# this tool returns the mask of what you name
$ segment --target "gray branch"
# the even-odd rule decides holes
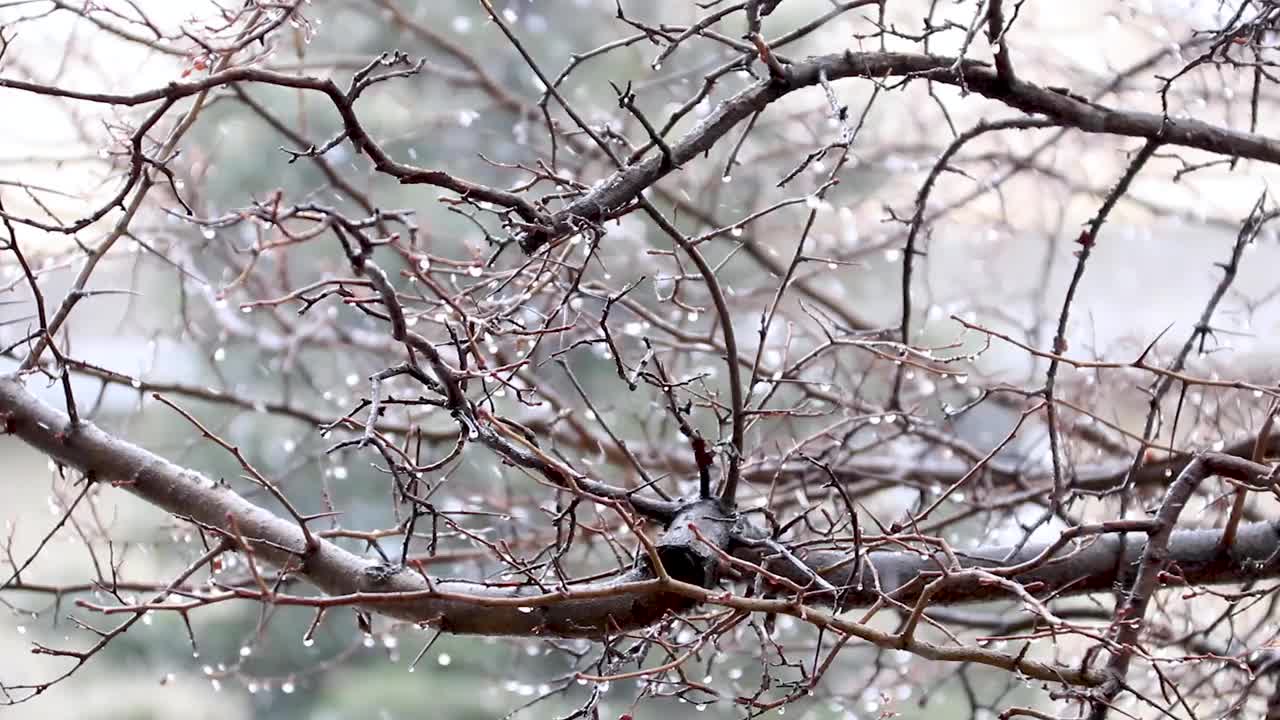
[[[927,80],[958,86],[1032,115],[1042,115],[1083,132],[1159,140],[1163,144],[1199,149],[1222,155],[1280,163],[1280,143],[1259,134],[1235,131],[1192,119],[1176,119],[1152,113],[1119,110],[1089,102],[1063,90],[1045,88],[1010,76],[1007,81],[985,63],[942,56],[906,53],[850,51],[813,58],[787,67],[785,78],[766,78],[735,94],[670,147],[670,163],[665,154],[652,154],[639,162],[619,170],[553,216],[550,229],[530,232],[521,241],[526,252],[533,252],[550,241],[573,232],[583,221],[597,222],[622,213],[641,192],[672,171],[709,150],[736,125],[790,92],[818,85],[823,76],[832,81],[849,78],[887,79],[892,77]]]
[[[95,482],[112,482],[172,514],[249,543],[256,559],[290,570],[330,596],[344,596],[374,612],[436,626],[453,633],[526,636],[598,637],[647,626],[690,606],[689,599],[664,589],[646,562],[605,582],[558,587],[500,586],[457,580],[435,580],[411,570],[382,572],[380,566],[321,539],[309,553],[299,525],[250,502],[226,486],[84,422],[71,426],[68,416],[31,395],[16,376],[0,377],[0,430],[12,434],[58,462],[80,470]],[[857,564],[845,550],[811,552],[801,558],[809,569],[799,569],[789,557],[766,558],[768,543],[733,547],[733,537],[762,536],[761,530],[739,523],[735,530],[716,501],[687,503],[654,548],[672,578],[709,588],[717,582],[718,555],[706,546],[708,542],[749,561],[764,561],[769,571],[813,589],[806,601],[830,605],[836,597],[813,579],[815,571],[838,590],[841,609],[871,606],[886,592],[901,603],[914,603],[925,584],[921,579],[936,575],[945,563],[939,555],[903,551],[875,552]],[[1280,577],[1280,531],[1272,522],[1243,525],[1230,551],[1221,550],[1221,530],[1179,530],[1168,539],[1170,581],[1193,584],[1237,583],[1249,578]],[[1088,537],[1080,546],[1067,545],[1051,559],[1011,578],[1042,597],[1055,592],[1060,597],[1112,590],[1116,583],[1129,584],[1146,547],[1142,537],[1131,534]],[[1007,592],[998,585],[974,581],[951,582],[930,597],[932,607],[1004,599]],[[959,556],[965,566],[990,569],[1032,561],[1049,546],[1031,544],[1009,558],[1010,548],[986,547]],[[1271,483],[1267,468],[1237,459],[1233,467],[1246,468],[1247,481],[1259,485]],[[526,606],[518,605],[520,598],[535,598]]]

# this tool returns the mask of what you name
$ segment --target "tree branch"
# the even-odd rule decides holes
[[[707,151],[739,123],[789,93],[819,84],[823,74],[830,79],[905,77],[959,86],[1027,113],[1043,115],[1082,132],[1144,138],[1229,156],[1280,164],[1280,143],[1259,134],[1239,132],[1190,119],[1176,119],[1151,113],[1117,110],[1011,77],[1008,82],[983,63],[951,57],[908,53],[848,51],[814,58],[788,67],[785,78],[765,78],[726,100],[678,141],[670,144],[670,163],[663,154],[654,154],[612,174],[591,191],[552,216],[549,230],[532,231],[521,240],[525,250],[531,253],[550,241],[573,232],[573,221],[599,222],[623,210],[645,189],[669,173]]]
[[[433,625],[454,633],[537,636],[598,637],[653,624],[669,613],[689,606],[687,599],[657,587],[652,570],[643,565],[606,581],[572,586],[551,594],[536,586],[495,585],[453,580],[443,581],[410,571],[390,571],[320,538],[310,553],[298,525],[246,500],[224,484],[177,465],[84,421],[71,428],[68,416],[31,395],[16,376],[0,377],[0,427],[57,461],[117,485],[164,510],[219,532],[244,538],[256,559],[298,574],[329,595],[343,597],[341,604],[359,605],[396,618]],[[707,551],[681,530],[674,541],[658,541],[658,553],[672,578],[698,585],[715,577],[702,561]],[[704,536],[729,542],[721,520],[708,520],[705,504],[695,503],[673,520],[673,527],[697,521]]]
[[[30,394],[16,376],[0,377],[0,427],[59,462],[118,485],[162,509],[228,535],[234,532],[249,543],[256,558],[301,576],[330,596],[341,596],[334,604],[358,605],[396,618],[435,625],[449,632],[467,634],[596,637],[648,626],[670,613],[690,607],[687,597],[666,590],[643,565],[606,581],[576,585],[549,593],[535,586],[492,585],[458,580],[435,580],[411,571],[390,572],[324,539],[309,554],[298,525],[246,500],[228,487],[83,422],[71,429],[68,417]],[[911,605],[924,587],[916,578],[936,576],[940,559],[930,552],[873,552],[860,564],[843,551],[816,551],[801,557],[808,568],[800,569],[788,557],[767,558],[765,569],[804,587],[811,584],[814,571],[840,590],[840,609],[873,606],[888,592],[895,601]],[[1268,522],[1241,526],[1231,553],[1220,552],[1221,530],[1175,530],[1168,544],[1169,561],[1180,570],[1175,582],[1197,584],[1240,582],[1241,578],[1280,577],[1280,529]],[[1010,579],[1035,588],[1038,595],[1070,596],[1109,590],[1118,581],[1116,568],[1134,567],[1144,551],[1144,543],[1106,535],[1093,538],[1081,548],[1067,548],[1050,561]],[[687,526],[692,520],[702,537],[727,547],[733,542],[722,509],[714,501],[688,504],[671,524],[673,537],[656,543],[664,565],[675,580],[708,587],[716,579],[708,564],[711,553]],[[1007,592],[975,577],[970,581],[948,583],[930,596],[931,607],[1003,599]],[[1037,543],[1009,556],[1009,547],[986,547],[959,555],[968,567],[991,569],[1035,559],[1047,546]],[[1270,467],[1214,453],[1214,467],[1234,467],[1258,486],[1270,482]],[[767,545],[733,548],[734,555],[753,562],[765,560]],[[810,604],[831,604],[834,599],[828,590],[808,593]],[[737,537],[762,536],[762,530],[739,528]]]

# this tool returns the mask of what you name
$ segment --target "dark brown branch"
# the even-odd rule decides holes
[[[381,567],[321,539],[310,555],[298,525],[255,505],[226,487],[84,422],[69,433],[67,416],[32,396],[15,377],[0,378],[0,417],[6,430],[57,461],[117,484],[154,505],[208,527],[230,532],[232,520],[259,559],[302,576],[324,592],[401,619],[434,624],[450,632],[498,635],[555,635],[596,637],[622,629],[644,627],[687,605],[685,598],[662,590],[643,566],[606,582],[571,586],[570,592],[550,597],[528,587],[457,581],[429,581],[417,572],[379,572]],[[1231,554],[1219,552],[1221,530],[1175,530],[1169,541],[1169,560],[1180,568],[1181,582],[1203,584],[1238,582],[1243,578],[1280,576],[1280,531],[1268,522],[1241,526]],[[855,565],[846,552],[820,550],[801,559],[841,591],[841,609],[875,605],[882,596],[876,584],[902,603],[911,603],[922,587],[914,579],[936,572],[937,562],[929,553],[871,552],[858,579],[850,576]],[[1103,536],[1061,561],[1051,561],[1011,580],[1070,595],[1107,591],[1117,579],[1116,567],[1129,567],[1141,557],[1144,544]],[[708,581],[707,551],[689,542],[661,539],[657,546],[673,578],[696,583]],[[977,581],[947,584],[930,598],[933,606],[998,599],[1004,595],[1002,588]],[[1008,558],[1008,548],[982,548],[961,556],[966,565],[988,569],[1027,561],[1042,553],[1043,545],[1030,545]],[[727,542],[726,520],[703,502],[690,506],[702,536]],[[1269,482],[1270,468],[1214,453],[1214,467],[1232,467],[1258,485]],[[767,570],[806,586],[812,578],[784,557],[767,562]],[[734,554],[752,561],[762,560],[763,550],[743,546]],[[811,593],[812,602],[831,603],[830,592]],[[681,513],[672,524],[677,540],[682,532]],[[523,611],[519,602],[537,595]],[[1115,562],[1123,550],[1125,562]]]
[[[818,57],[789,66],[784,80],[763,79],[725,101],[677,142],[670,143],[671,163],[666,163],[664,155],[652,155],[609,176],[599,187],[560,210],[552,218],[551,231],[533,231],[521,239],[524,249],[531,253],[552,240],[573,232],[574,221],[601,221],[623,210],[644,190],[672,171],[707,151],[739,123],[790,92],[817,85],[823,73],[832,81],[847,78],[882,78],[900,76],[957,85],[1030,114],[1044,115],[1060,124],[1088,133],[1135,137],[1237,157],[1280,163],[1280,143],[1261,135],[1231,130],[1192,119],[1175,119],[1144,112],[1116,110],[1017,79],[1008,84],[984,63],[941,56],[905,53],[849,52]]]
[[[362,603],[392,617],[433,624],[450,632],[501,635],[599,636],[648,625],[688,605],[688,600],[644,582],[654,577],[644,565],[605,582],[571,586],[563,597],[543,598],[536,611],[520,605],[521,598],[543,594],[535,587],[432,580],[412,571],[390,572],[323,539],[308,553],[298,525],[253,504],[226,486],[83,422],[71,429],[66,415],[33,397],[16,377],[0,377],[0,426],[55,460],[118,485],[161,509],[228,535],[236,527],[253,550],[256,559],[295,573],[332,596],[354,596],[347,604]],[[706,581],[705,550],[685,542],[659,541],[659,553],[673,578],[696,583]],[[728,541],[721,521],[707,522],[702,533]],[[702,519],[707,513],[701,504],[690,509]]]
[[[358,150],[369,157],[377,171],[395,177],[403,184],[428,184],[448,189],[473,200],[485,201],[516,210],[526,222],[540,223],[543,214],[525,199],[510,192],[473,183],[453,176],[448,173],[401,163],[391,158],[381,146],[369,136],[355,113],[352,99],[331,79],[293,75],[252,68],[241,67],[219,72],[197,81],[171,83],[164,87],[130,95],[73,91],[36,83],[0,77],[0,88],[9,88],[39,94],[98,103],[133,106],[162,101],[170,103],[209,89],[242,82],[259,83],[320,92],[328,97],[341,117],[345,133]]]

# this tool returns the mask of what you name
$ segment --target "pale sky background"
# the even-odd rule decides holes
[[[1239,222],[1276,173],[1253,166],[1233,175],[1208,173],[1175,186],[1162,180],[1138,182],[1134,193],[1158,205],[1183,209],[1186,219],[1152,224],[1144,211],[1124,204],[1117,210],[1110,235],[1096,249],[1074,316],[1072,349],[1096,348],[1116,359],[1132,359],[1142,343],[1174,322],[1171,338],[1185,338],[1220,275],[1211,264],[1227,258],[1234,232],[1199,227],[1197,219]],[[0,181],[16,179],[73,194],[49,203],[65,219],[79,218],[114,190],[118,179],[99,156],[117,116],[110,107],[77,104],[74,109],[89,135],[67,122],[66,105],[49,98],[7,91],[0,95]],[[63,86],[124,93],[155,87],[181,76],[181,60],[150,53],[91,30],[68,14],[60,13],[23,27],[0,68],[4,77],[51,79]],[[1159,25],[1136,26],[1125,17],[1127,9],[1163,10],[1177,17],[1192,11],[1207,21],[1221,11],[1216,0],[1174,0],[1051,2],[1027,1],[1014,43],[1014,55],[1034,42],[1037,54],[1066,53],[1103,74],[1171,40]],[[987,228],[982,213],[995,211],[990,201],[940,225],[925,270],[941,313],[939,335],[958,334],[945,316],[988,294],[994,284],[1007,292],[1010,283],[1033,289],[1043,249]],[[119,717],[126,707],[148,707],[156,716],[232,720],[251,716],[239,694],[209,694],[207,681],[195,675],[175,678],[164,692],[156,692],[160,677],[136,677],[98,663],[37,701],[4,712],[6,718],[78,717],[87,719]],[[6,530],[17,522],[18,547],[30,547],[57,517],[50,509],[46,463],[10,440],[0,439],[0,482],[6,499],[0,515]],[[1255,367],[1265,382],[1280,344],[1280,312],[1273,301],[1251,318],[1238,311],[1242,303],[1228,298],[1215,324],[1252,334],[1230,339],[1238,350],[1223,360]],[[82,355],[131,373],[147,365],[153,352],[142,339],[114,336],[112,318],[93,318],[103,330],[94,335],[81,322],[76,335]],[[0,665],[6,681],[47,676],[51,663],[28,659],[27,646],[37,633],[48,642],[61,640],[60,633],[28,628],[28,619],[0,614]],[[1254,298],[1275,287],[1280,250],[1270,230],[1249,254],[1236,288]],[[159,26],[173,28],[211,10],[202,0],[134,0]],[[1104,188],[1113,182],[1124,158],[1102,147],[1082,152],[1078,159],[1079,180]],[[1051,197],[1015,197],[1006,210],[1014,223],[1041,224]],[[67,552],[63,566],[41,568],[48,580],[82,579],[88,566],[82,553]],[[65,238],[41,239],[36,231],[21,228],[23,247],[37,259],[65,247]],[[984,361],[987,367],[1021,370],[1027,359],[1020,353],[996,347]],[[155,515],[115,492],[113,512],[154,523]],[[895,126],[893,112],[912,115],[919,111],[890,101],[880,105],[887,133]],[[39,211],[10,188],[2,188],[10,210],[33,215]],[[1024,65],[1025,78],[1050,85],[1065,81],[1036,66]],[[1068,208],[1074,223],[1084,222],[1095,209],[1096,201],[1079,201]],[[10,257],[0,257],[0,286],[18,276]],[[34,6],[0,7],[0,26],[16,14],[29,14]],[[893,11],[911,17],[926,3],[902,2]],[[876,229],[881,218],[875,213],[856,218],[858,227]],[[1052,283],[1062,288],[1069,265],[1060,261]],[[124,256],[102,276],[129,269],[132,259]],[[967,23],[973,12],[968,5],[953,10],[956,20]],[[956,124],[978,119],[979,110],[960,110]],[[1099,8],[1115,7],[1114,15],[1098,29]],[[1261,133],[1276,136],[1276,120],[1266,118]],[[0,345],[20,330],[0,328]],[[1131,97],[1155,109],[1149,92]],[[1054,31],[1033,35],[1032,26],[1051,27]],[[1048,295],[1051,306],[1061,301],[1057,289]],[[98,237],[91,228],[81,236],[91,242]],[[129,12],[126,2],[105,2]],[[837,38],[830,42],[831,50],[843,48]]]

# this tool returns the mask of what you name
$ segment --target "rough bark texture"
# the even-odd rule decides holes
[[[1176,577],[1165,577],[1170,583],[1221,584],[1280,575],[1280,559],[1274,556],[1280,548],[1280,529],[1274,522],[1243,524],[1230,553],[1221,551],[1221,529],[1185,529],[1172,532],[1168,550],[1170,567],[1177,570]],[[1146,545],[1146,534],[1132,532],[1123,535],[1115,533],[1090,537],[1082,549],[1064,548],[1048,563],[1010,579],[1034,589],[1037,596],[1056,594],[1063,597],[1110,591],[1131,582]],[[840,565],[839,569],[822,574],[832,585],[849,588],[842,593],[841,609],[864,607],[874,603],[881,591],[892,593],[894,598],[910,605],[917,600],[924,583],[914,582],[919,576],[935,576],[947,561],[941,553],[925,556],[900,552],[876,552],[862,566],[860,584],[852,577],[854,568],[846,552],[811,552],[803,558],[806,564],[818,569]],[[984,547],[959,556],[966,567],[991,568],[1018,564],[1033,559],[1048,547],[1043,544],[1029,544],[1009,557],[1012,547]],[[930,598],[931,607],[1009,598],[1000,587],[974,582],[948,584]],[[808,583],[808,576],[783,559],[770,559],[767,569],[802,585]],[[1116,562],[1123,547],[1123,560]]]
[[[465,634],[598,637],[651,625],[669,613],[689,607],[689,599],[660,588],[645,564],[605,582],[559,587],[501,586],[454,580],[431,580],[414,571],[383,572],[381,566],[322,539],[308,555],[299,526],[252,503],[229,488],[84,422],[72,429],[67,416],[31,395],[17,377],[0,378],[0,426],[52,458],[87,474],[96,481],[114,483],[166,511],[225,533],[239,532],[260,561],[292,569],[328,595],[345,596],[376,612]],[[1169,540],[1169,560],[1184,582],[1201,584],[1233,582],[1280,575],[1280,531],[1272,522],[1243,525],[1230,554],[1220,551],[1221,530],[1179,530]],[[916,579],[936,573],[944,558],[905,552],[875,552],[861,564],[859,582],[852,575],[856,565],[845,552],[811,552],[802,560],[839,589],[841,609],[874,605],[883,590],[910,605],[924,586]],[[1103,591],[1128,582],[1145,546],[1145,534],[1098,535],[1081,550],[1064,549],[1056,559],[1013,579],[1044,594],[1065,589],[1061,597]],[[718,578],[718,555],[706,543],[727,549],[734,530],[723,507],[715,500],[687,504],[655,546],[672,579],[711,588]],[[1003,599],[1006,591],[990,583],[950,583],[929,600],[935,606]],[[1047,546],[1029,545],[1008,559],[1009,547],[982,548],[961,556],[966,566],[992,568],[1033,559]],[[767,560],[768,570],[806,587],[813,577],[784,559]],[[760,561],[763,551],[736,547],[736,556]],[[831,594],[815,593],[808,600],[818,604],[831,604]],[[563,589],[584,597],[555,597]],[[519,597],[539,598],[521,607]]]
[[[557,237],[571,233],[584,222],[593,223],[610,218],[628,206],[646,188],[715,145],[739,123],[790,92],[817,85],[824,74],[830,81],[852,77],[883,78],[909,76],[952,85],[957,85],[1030,114],[1046,116],[1082,132],[1154,139],[1163,143],[1274,163],[1280,162],[1280,144],[1264,135],[1234,131],[1192,119],[1175,119],[1152,113],[1116,110],[1021,80],[1004,81],[995,70],[980,62],[949,57],[908,53],[846,51],[812,58],[786,68],[785,77],[764,79],[717,106],[716,110],[670,146],[670,163],[664,154],[653,153],[641,161],[618,170],[590,192],[553,215],[550,230],[528,233],[520,244],[530,253]]]
[[[655,590],[609,593],[609,587],[652,579],[653,572],[644,565],[607,582],[572,586],[573,591],[593,597],[559,599],[552,603],[522,606],[510,602],[521,597],[547,594],[541,588],[490,585],[454,580],[429,582],[414,571],[383,572],[381,566],[322,539],[308,555],[300,526],[252,503],[228,487],[109,434],[87,421],[70,428],[68,416],[38,400],[14,377],[0,378],[0,426],[55,460],[84,472],[98,482],[111,482],[172,514],[227,533],[237,532],[250,545],[256,559],[278,567],[288,567],[329,595],[365,595],[365,607],[397,618],[436,625],[450,632],[493,635],[599,636],[653,624],[669,612],[688,606],[689,601],[679,595]],[[707,562],[709,550],[688,531],[687,525],[719,512],[719,507],[697,502],[679,516],[687,527],[659,540],[660,557],[671,562],[672,577],[696,584],[714,575]],[[702,535],[728,543],[723,521],[709,521]],[[376,595],[412,593],[410,597],[391,600]]]

